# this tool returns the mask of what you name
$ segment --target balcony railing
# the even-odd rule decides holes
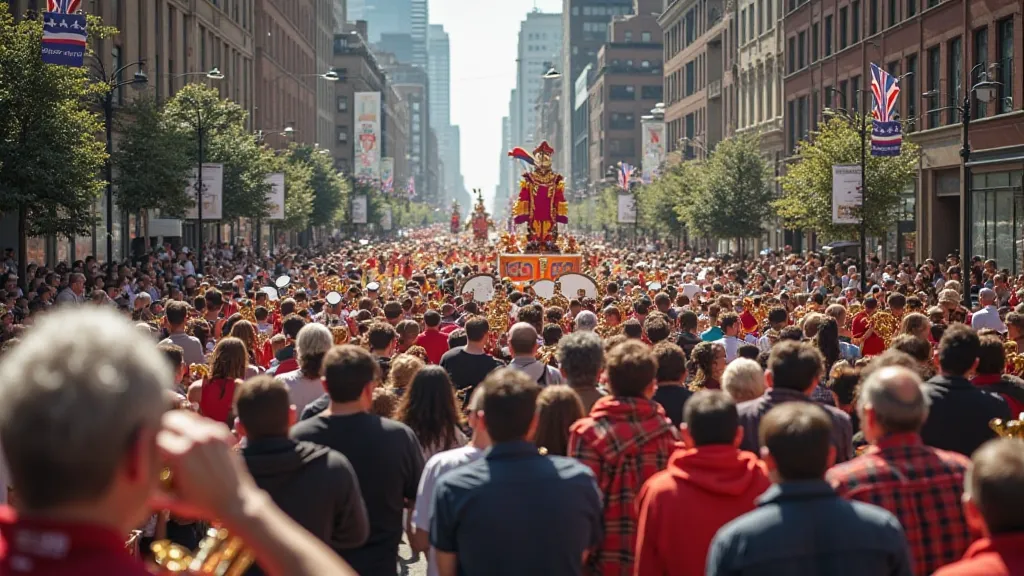
[[[718,98],[721,96],[722,87],[721,86],[721,80],[715,80],[708,83],[707,93],[709,99]]]

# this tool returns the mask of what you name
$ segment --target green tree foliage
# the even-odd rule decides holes
[[[150,97],[138,97],[119,114],[117,124],[121,137],[113,156],[115,195],[118,205],[126,212],[135,213],[149,209],[159,209],[165,217],[181,218],[194,200],[187,190],[194,160],[189,137],[181,130],[168,126],[155,100]]]
[[[870,119],[859,115],[851,123],[848,118],[834,117],[821,124],[813,139],[800,142],[797,149],[797,160],[788,166],[780,181],[782,185],[782,196],[773,203],[776,209],[789,228],[815,230],[826,239],[853,238],[857,233],[857,225],[833,225],[832,220],[832,166],[839,164],[860,164],[861,140],[856,124],[863,121],[870,131]],[[873,157],[867,149],[865,210],[864,215],[868,234],[882,234],[894,222],[903,191],[913,184],[920,155],[920,148],[904,138],[901,155],[893,157]]]
[[[20,277],[24,280],[27,261],[27,240],[29,236],[52,234],[67,236],[89,233],[95,221],[94,210],[96,200],[105,185],[98,177],[106,161],[105,145],[95,136],[102,133],[102,123],[98,114],[90,108],[105,88],[89,81],[87,68],[75,68],[44,64],[41,60],[42,24],[40,20],[23,19],[15,24],[8,2],[0,1],[0,160],[0,211],[17,213],[18,223]],[[102,26],[98,19],[89,17],[90,38],[103,38],[113,31]]]
[[[300,158],[309,165],[312,171],[310,182],[313,193],[313,208],[309,224],[314,227],[330,225],[345,219],[350,189],[349,182],[340,176],[334,168],[330,155],[322,153],[320,149],[308,146],[296,146],[292,152],[293,156]]]
[[[228,220],[240,217],[261,218],[268,214],[270,206],[267,199],[271,188],[264,177],[272,171],[274,164],[273,153],[245,129],[247,113],[235,102],[221,98],[217,90],[200,84],[189,84],[176,93],[165,105],[164,116],[168,125],[177,128],[191,140],[193,164],[198,164],[198,137],[201,130],[203,138],[203,161],[207,163],[221,163],[224,167],[223,219]]]
[[[693,183],[689,183],[690,175],[684,172],[682,186],[692,186],[692,192],[681,197],[676,209],[694,232],[712,238],[737,239],[760,236],[764,224],[771,214],[771,202],[773,198],[773,179],[768,166],[761,152],[758,136],[750,134],[742,134],[725,139],[716,146],[706,163],[692,166],[703,175],[694,174]]]
[[[295,232],[299,232],[308,228],[313,209],[313,190],[312,186],[313,168],[306,160],[295,155],[296,146],[292,145],[287,152],[277,158],[275,171],[283,172],[285,176],[285,219],[276,223],[282,229]]]
[[[639,206],[642,225],[657,232],[672,235],[679,235],[686,224],[678,208],[686,203],[688,199],[697,193],[698,187],[703,183],[703,175],[697,162],[689,161],[677,164],[665,171],[652,183],[643,187],[639,195]]]

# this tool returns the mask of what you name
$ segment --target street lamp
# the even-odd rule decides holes
[[[108,89],[101,98],[101,102],[104,112],[104,116],[107,158],[105,162],[106,192],[106,258],[109,265],[113,260],[113,246],[112,233],[113,211],[112,161],[113,147],[112,130],[114,107],[114,95],[121,87],[130,85],[140,89],[148,83],[148,77],[142,69],[145,63],[143,59],[120,67],[108,76],[101,59],[96,59],[96,74],[95,81],[107,85]],[[131,80],[118,80],[121,73],[133,66],[137,66],[141,69],[136,71]]]
[[[196,132],[198,145],[198,165],[195,185],[197,205],[197,228],[198,232],[197,253],[197,273],[203,274],[203,246],[204,242],[203,235],[203,196],[204,186],[203,182],[204,142],[205,122],[201,108],[198,102],[189,100],[188,102],[192,105],[195,113],[195,123],[194,128]],[[205,74],[210,80],[219,80],[225,78],[216,67]],[[198,73],[190,73],[185,75],[193,75]]]
[[[546,73],[542,75],[542,79],[557,79],[562,77],[562,74],[553,67],[550,67]]]
[[[969,164],[971,151],[969,140],[969,132],[971,116],[971,98],[973,94],[980,102],[987,103],[996,98],[1001,83],[987,80],[988,72],[982,72],[980,76],[987,78],[965,89],[961,105],[928,110],[929,113],[950,109],[956,109],[960,112],[962,129],[960,154],[963,177],[962,243],[961,264],[965,279],[970,279],[970,270],[966,269],[972,255],[972,240],[970,230],[973,218],[971,193],[972,189],[972,179],[971,168]],[[966,285],[963,291],[963,304],[969,310],[973,307],[970,286]],[[973,66],[968,77],[969,82],[984,67],[984,63]],[[933,99],[941,96],[936,89],[921,94],[923,98]]]

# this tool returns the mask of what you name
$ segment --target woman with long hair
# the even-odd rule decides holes
[[[712,389],[716,390],[721,388],[721,379],[727,363],[725,350],[722,345],[711,342],[702,342],[692,350],[687,370],[695,375],[690,385],[691,390]]]
[[[204,416],[231,426],[233,422],[233,406],[236,380],[243,379],[248,365],[246,348],[242,340],[234,337],[226,337],[217,343],[210,361],[210,374],[200,382],[193,383],[189,389],[189,399],[199,405],[200,413]]]
[[[260,352],[262,348],[259,344],[255,327],[248,321],[243,319],[234,323],[230,331],[229,335],[241,340],[246,348],[248,362],[245,378],[247,379],[262,373],[263,369],[260,360]]]
[[[821,351],[825,359],[824,374],[829,374],[834,364],[839,360],[843,358],[839,337],[839,329],[837,321],[831,316],[822,316],[817,332],[812,341],[814,345]]]
[[[546,454],[553,455],[567,456],[569,435],[569,427],[576,421],[585,416],[583,404],[578,394],[570,387],[566,385],[552,385],[544,388],[538,397],[537,404],[538,421],[534,439],[535,445],[546,450]]]
[[[454,388],[447,371],[439,366],[426,366],[417,372],[402,397],[395,418],[411,428],[419,440],[425,461],[438,452],[458,447],[467,443],[468,439],[462,431],[463,418],[457,406]]]

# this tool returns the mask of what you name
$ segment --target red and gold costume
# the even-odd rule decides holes
[[[450,230],[452,234],[458,234],[460,230],[461,218],[460,209],[459,205],[456,201],[453,205],[453,209],[452,213],[451,218]]]
[[[564,196],[564,178],[551,170],[551,157],[554,151],[546,142],[542,142],[533,152],[535,167],[533,171],[524,173],[520,184],[521,188],[518,199],[513,211],[514,224],[528,224],[528,241],[540,243],[552,242],[555,238],[556,223],[566,224],[568,208]]]
[[[481,189],[476,189],[477,201],[469,223],[467,224],[467,228],[472,228],[474,239],[478,241],[487,241],[489,230],[493,226],[493,222],[486,210]]]

